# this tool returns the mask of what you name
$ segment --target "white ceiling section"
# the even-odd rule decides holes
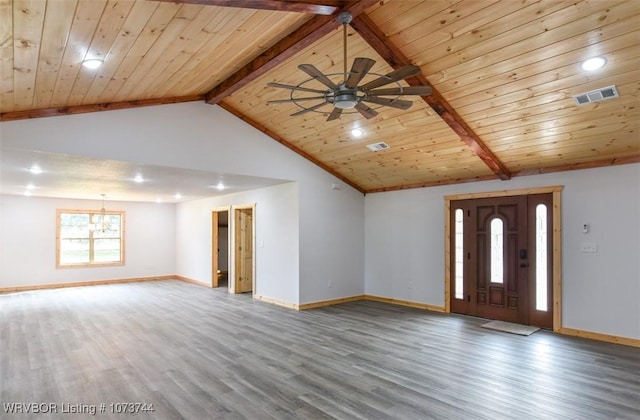
[[[131,162],[99,159],[55,153],[4,148],[0,150],[0,194],[28,195],[46,197],[101,200],[104,193],[106,200],[176,203],[196,199],[223,195],[280,184],[290,181],[275,179],[153,165],[143,165]],[[36,164],[42,172],[36,175],[29,170]],[[142,182],[136,182],[136,177],[140,177]]]

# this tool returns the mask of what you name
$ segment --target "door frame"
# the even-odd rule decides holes
[[[222,212],[228,212],[227,245],[227,262],[228,272],[227,277],[229,277],[230,265],[230,254],[231,243],[230,239],[231,225],[231,206],[225,206],[211,209],[211,242],[212,246],[211,253],[212,260],[211,269],[211,287],[215,288],[219,287],[219,281],[217,273],[219,266],[219,245],[218,240],[219,237],[218,214]],[[228,282],[228,288],[230,283]]]
[[[230,247],[231,255],[229,279],[229,285],[231,293],[236,293],[237,274],[236,271],[236,231],[237,227],[235,222],[236,218],[236,210],[242,210],[251,209],[252,211],[252,262],[252,289],[251,293],[253,297],[256,292],[256,202],[245,204],[231,206],[231,213],[229,214],[230,228],[232,225],[231,243]]]
[[[561,238],[561,192],[564,186],[551,186],[547,187],[531,188],[511,190],[450,195],[444,196],[445,206],[445,279],[444,283],[445,293],[445,308],[444,312],[451,313],[451,261],[452,249],[450,213],[451,209],[451,201],[456,200],[460,200],[484,198],[491,198],[511,196],[551,193],[553,198],[553,224],[552,229],[553,251],[553,270],[552,274],[553,290],[553,332],[559,332],[561,328],[562,322],[561,316],[562,312],[562,282],[561,247],[562,243]]]

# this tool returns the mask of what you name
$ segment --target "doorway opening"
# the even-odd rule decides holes
[[[229,229],[229,220],[230,208],[226,207],[212,210],[212,266],[211,287],[229,287],[229,268],[230,252]]]
[[[445,197],[447,215],[446,230],[445,311],[559,330],[561,324],[560,209],[560,198],[561,186],[528,190]]]
[[[255,291],[255,204],[241,206],[234,206],[234,221],[233,225],[234,233],[234,256],[233,293],[246,293]]]

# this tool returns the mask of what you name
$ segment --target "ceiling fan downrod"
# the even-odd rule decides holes
[[[343,28],[343,72],[344,76],[343,83],[346,82],[348,76],[347,65],[347,26],[352,22],[352,16],[350,12],[341,12],[338,16],[338,20]]]

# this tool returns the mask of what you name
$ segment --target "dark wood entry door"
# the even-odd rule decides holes
[[[552,238],[547,232],[551,232],[552,198],[551,194],[526,195],[451,201],[452,248],[451,275],[451,311],[492,319],[551,328],[553,320],[551,300],[552,292],[551,288]]]

